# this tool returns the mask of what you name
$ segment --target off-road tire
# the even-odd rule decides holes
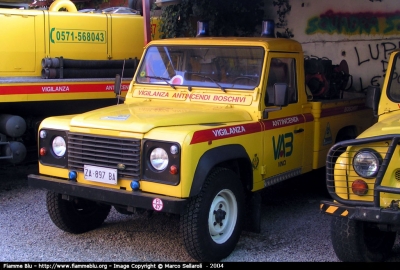
[[[75,234],[83,233],[100,227],[110,212],[111,206],[107,205],[99,204],[93,201],[82,199],[75,199],[71,201],[61,199],[63,195],[48,191],[46,199],[47,209],[50,217],[54,224],[59,228],[64,231]]]
[[[180,218],[180,227],[181,233],[185,247],[190,256],[199,261],[207,261],[205,262],[219,261],[229,255],[235,248],[241,234],[244,220],[244,210],[245,200],[242,185],[238,177],[233,171],[223,168],[216,168],[208,176],[199,194],[189,200],[189,202],[184,212]]]
[[[388,232],[379,230],[376,224],[361,221],[353,220],[343,217],[332,217],[331,224],[331,239],[334,251],[339,259],[344,262],[382,262],[390,256],[396,237],[396,232]]]

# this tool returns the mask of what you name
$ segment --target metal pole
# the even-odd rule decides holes
[[[151,34],[150,15],[150,0],[142,0],[143,13],[144,23],[144,45],[147,45],[151,40]]]

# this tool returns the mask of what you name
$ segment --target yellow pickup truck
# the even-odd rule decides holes
[[[332,217],[331,224],[331,239],[336,256],[343,261],[384,261],[389,257],[396,239],[396,235],[400,228],[400,180],[399,155],[400,127],[399,123],[400,113],[400,85],[398,72],[400,68],[400,49],[391,53],[382,90],[371,86],[368,90],[367,104],[378,118],[377,122],[354,140],[343,141],[333,146],[328,153],[326,166],[327,172],[326,184],[329,192],[334,201],[322,201],[320,206],[321,212]]]
[[[334,143],[347,138],[354,138],[375,122],[371,109],[365,107],[366,97],[346,98],[321,94],[326,90],[311,87],[314,91],[306,89],[305,59],[301,44],[291,39],[268,37],[207,37],[199,34],[198,37],[155,40],[146,45],[145,50],[124,100],[120,104],[79,114],[46,118],[40,125],[38,136],[39,174],[28,175],[29,186],[47,189],[47,209],[54,224],[66,232],[83,233],[101,226],[109,214],[111,207],[124,214],[154,211],[180,215],[182,240],[187,251],[194,259],[201,261],[218,261],[228,256],[234,249],[243,229],[260,232],[261,189],[324,166],[327,152]]]

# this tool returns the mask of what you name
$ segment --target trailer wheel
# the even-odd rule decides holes
[[[374,224],[362,221],[352,220],[342,217],[332,217],[331,224],[331,239],[335,253],[340,260],[346,262],[378,262],[386,260],[391,253],[396,237],[396,232],[392,232],[382,231]]]
[[[212,171],[207,178],[199,194],[190,199],[187,207],[181,217],[180,224],[184,245],[188,253],[195,259],[201,261],[218,261],[228,256],[235,248],[241,234],[244,218],[244,205],[245,203],[243,189],[238,177],[233,171],[223,168],[217,168]]]
[[[105,220],[110,212],[111,206],[99,204],[93,201],[77,198],[71,201],[62,199],[61,194],[51,192],[47,192],[46,204],[49,215],[55,225],[62,230],[70,233],[79,234],[98,228]]]

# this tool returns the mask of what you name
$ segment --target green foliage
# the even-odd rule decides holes
[[[257,30],[261,25],[264,13],[264,0],[249,0],[245,1],[241,0],[182,0],[180,4],[167,6],[162,8],[160,23],[161,38],[184,37],[192,37],[196,35],[197,21],[209,21],[210,36],[251,36],[258,35]]]

